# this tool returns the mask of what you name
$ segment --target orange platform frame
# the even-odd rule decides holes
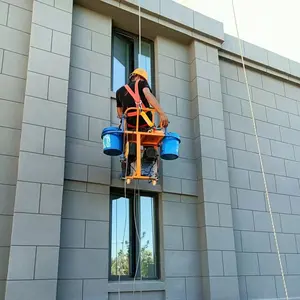
[[[126,117],[124,117],[124,156],[126,159],[128,158],[129,142],[136,144],[136,168],[131,176],[124,176],[128,185],[132,180],[136,179],[141,180],[147,180],[152,181],[152,185],[156,185],[157,179],[153,179],[152,177],[142,175],[142,167],[141,163],[142,151],[142,146],[151,146],[158,150],[160,144],[165,135],[161,125],[161,119],[159,122],[159,127],[155,127],[155,116],[156,110],[151,108],[137,108],[133,107],[126,110],[124,114],[126,116],[127,112],[136,111],[136,127],[129,131],[127,127]],[[139,131],[139,120],[140,116],[147,120],[141,115],[141,111],[146,113],[150,111],[152,112],[152,120],[149,121],[153,124],[152,128],[151,125],[147,132]]]

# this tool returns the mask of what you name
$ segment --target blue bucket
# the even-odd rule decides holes
[[[111,156],[118,156],[122,154],[123,150],[123,131],[120,129],[116,127],[108,127],[103,129],[101,137],[103,140],[103,150],[104,154]]]
[[[180,137],[178,134],[169,132],[169,133],[166,134],[162,141],[162,143],[160,147],[160,157],[164,160],[174,160],[178,158],[179,154],[179,147],[180,141],[181,143]]]

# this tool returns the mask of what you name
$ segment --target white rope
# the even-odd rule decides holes
[[[141,43],[142,45],[141,40],[141,0],[139,0],[139,51],[138,66],[140,69],[141,65]]]
[[[264,185],[265,189],[266,198],[269,210],[272,226],[275,242],[277,253],[278,258],[280,266],[281,274],[282,279],[286,297],[286,300],[289,300],[285,277],[280,254],[279,246],[277,238],[277,235],[274,223],[273,215],[270,202],[269,196],[266,179],[263,162],[258,137],[255,120],[252,104],[252,101],[250,92],[244,59],[243,51],[240,37],[238,27],[236,15],[234,3],[234,0],[232,0],[232,5],[235,23],[238,38],[241,57],[243,68],[247,90],[249,101],[251,113],[256,140],[258,151],[260,162]]]
[[[135,181],[134,192],[134,222],[136,234],[137,238],[138,236],[139,248],[139,252],[138,259],[136,265],[137,266],[135,272],[133,284],[133,297],[135,293],[136,282],[138,267],[140,270],[140,279],[142,282],[142,269],[141,250],[141,239],[138,226],[137,227],[136,214],[136,205],[135,207],[136,200],[136,191],[138,191],[138,200],[140,203],[140,192],[139,185],[139,181],[138,179],[138,184],[136,188],[136,183]],[[141,298],[142,296],[142,286],[141,284],[140,288]],[[140,268],[139,266],[140,264]]]
[[[116,202],[116,215],[115,219],[116,225],[116,271],[120,273],[119,265],[118,252],[118,231],[117,226],[118,210],[118,199]]]
[[[127,185],[126,179],[128,164],[128,160],[126,160],[125,171],[124,189],[125,208],[124,210],[125,214],[124,228],[122,242],[122,253],[124,252],[124,248],[125,238],[127,223],[127,211],[126,207],[127,191]],[[121,278],[121,273],[119,269],[118,287],[118,299],[121,300],[120,284]],[[124,135],[123,141],[123,145],[125,145],[126,136]],[[122,266],[122,270],[123,272],[123,268]],[[116,223],[117,224],[117,221],[116,219]],[[116,225],[116,227],[118,226]],[[118,203],[118,200],[117,201]],[[117,216],[117,213],[116,214]],[[117,233],[117,230],[116,231]],[[117,242],[116,243],[117,245]],[[128,262],[129,264],[129,261]]]
[[[138,66],[141,67],[141,4],[141,0],[139,0],[139,10],[138,8],[139,13],[138,17],[139,21],[139,47],[138,62]],[[138,233],[138,230],[136,222],[135,205],[136,184],[134,190],[134,220],[136,231],[138,238],[140,246],[139,247],[139,256],[137,264],[137,266],[139,265],[141,252],[141,241],[140,237]],[[124,250],[125,236],[126,232],[127,220],[126,200],[125,201],[125,214],[124,229],[122,243],[122,254]],[[124,197],[125,199],[127,198],[126,193],[126,184],[127,184],[126,180],[128,164],[128,159],[126,159],[125,175],[124,184]],[[121,300],[120,286],[121,276],[121,270],[119,270],[118,287],[118,299]],[[134,287],[137,273],[137,268],[135,273],[134,280]],[[118,210],[118,206],[117,205],[116,210],[117,210],[116,215],[117,215]],[[123,144],[125,145],[124,140],[125,142],[125,134]],[[122,268],[122,272],[123,270],[123,266],[121,266]],[[133,290],[134,295],[134,291],[135,287]],[[117,224],[117,219],[116,222]],[[141,272],[141,267],[140,270]]]
[[[141,237],[139,234],[139,258],[140,280],[141,284],[142,282],[142,265],[143,263],[141,255],[142,255],[142,246]],[[139,180],[138,181],[138,196],[139,202],[140,204],[140,199],[141,199],[140,195]],[[141,300],[143,296],[142,285],[140,285],[140,298]],[[141,217],[141,203],[139,207],[140,209],[139,214]],[[140,230],[141,228],[141,220],[140,222]],[[141,234],[141,230],[139,233]]]
[[[137,235],[139,243],[139,251],[138,260],[136,266],[136,270],[134,278],[134,283],[133,296],[135,291],[135,286],[137,273],[138,267],[140,271],[140,279],[142,283],[142,269],[141,250],[141,239],[139,231],[139,228],[137,228],[136,216],[135,209],[134,210],[134,219],[136,235]],[[138,12],[139,16],[139,52],[138,57],[139,55],[138,64],[139,69],[141,66],[142,47],[141,20],[141,0],[139,0],[139,7]],[[142,284],[140,292],[141,297],[142,299]],[[138,195],[138,201],[140,201],[140,194],[139,192]],[[137,186],[138,193],[139,191],[139,180],[138,182],[138,188]],[[136,187],[134,190],[134,196],[136,192]],[[140,149],[137,150],[140,151]]]

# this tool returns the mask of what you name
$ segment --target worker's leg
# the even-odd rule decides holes
[[[158,160],[155,161],[152,171],[153,169],[152,176],[153,177],[159,178],[158,177]]]
[[[131,147],[135,146],[131,143],[129,143],[129,147],[128,151],[130,151],[126,154],[129,156],[127,158],[123,157],[123,159],[121,162],[121,179],[125,179],[127,175],[128,176],[131,176],[132,174],[132,161],[136,160],[135,159],[132,154],[134,151],[135,150]],[[127,129],[128,131],[132,131],[135,129],[132,127],[128,127]],[[125,155],[126,148],[124,151],[123,155]]]
[[[127,166],[127,165],[126,161],[122,161],[121,164],[121,178],[124,179],[126,178],[124,177],[128,176],[128,170],[130,166]],[[127,175],[125,174],[127,173]],[[127,169],[127,172],[126,171]]]

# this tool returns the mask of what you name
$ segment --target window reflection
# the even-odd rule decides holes
[[[124,198],[119,194],[112,195],[111,212],[111,238],[110,251],[111,255],[110,274],[112,279],[117,279],[120,274],[122,279],[127,280],[134,277],[138,279],[142,278],[148,280],[158,278],[158,260],[157,245],[158,241],[157,230],[157,210],[156,198],[147,195],[140,195],[139,192],[136,194],[130,194],[128,198]],[[127,220],[125,229],[125,217]],[[124,237],[124,245],[123,242],[123,235]]]
[[[152,51],[153,43],[143,40],[141,44],[141,53],[139,56],[139,42],[138,37],[125,33],[115,31],[113,35],[113,42],[112,65],[112,90],[115,92],[122,86],[128,82],[128,76],[135,68],[140,67],[144,69],[148,72],[148,83],[153,90],[152,74],[153,76],[153,68],[152,61],[153,63]],[[138,65],[140,60],[140,66]]]
[[[113,52],[113,91],[117,91],[120,87],[127,83],[128,77],[133,68],[133,43],[132,41],[121,36],[116,34],[114,37]]]
[[[156,250],[155,240],[154,205],[153,198],[149,197],[141,197],[140,205],[141,213],[141,259],[141,274],[143,278],[153,278],[157,276],[155,267],[156,263],[156,257],[155,248]]]
[[[141,44],[141,50],[140,61],[141,65],[140,67],[146,70],[148,74],[148,82],[151,88],[152,71],[151,68],[151,58],[152,60],[151,46],[149,43],[143,42]]]
[[[129,199],[121,197],[112,201],[112,228],[111,251],[111,275],[130,275],[129,264],[129,241],[130,243],[129,236]],[[125,226],[125,220],[126,222],[126,229]],[[123,242],[123,236],[124,238],[124,245]],[[124,219],[127,218],[127,221]]]

